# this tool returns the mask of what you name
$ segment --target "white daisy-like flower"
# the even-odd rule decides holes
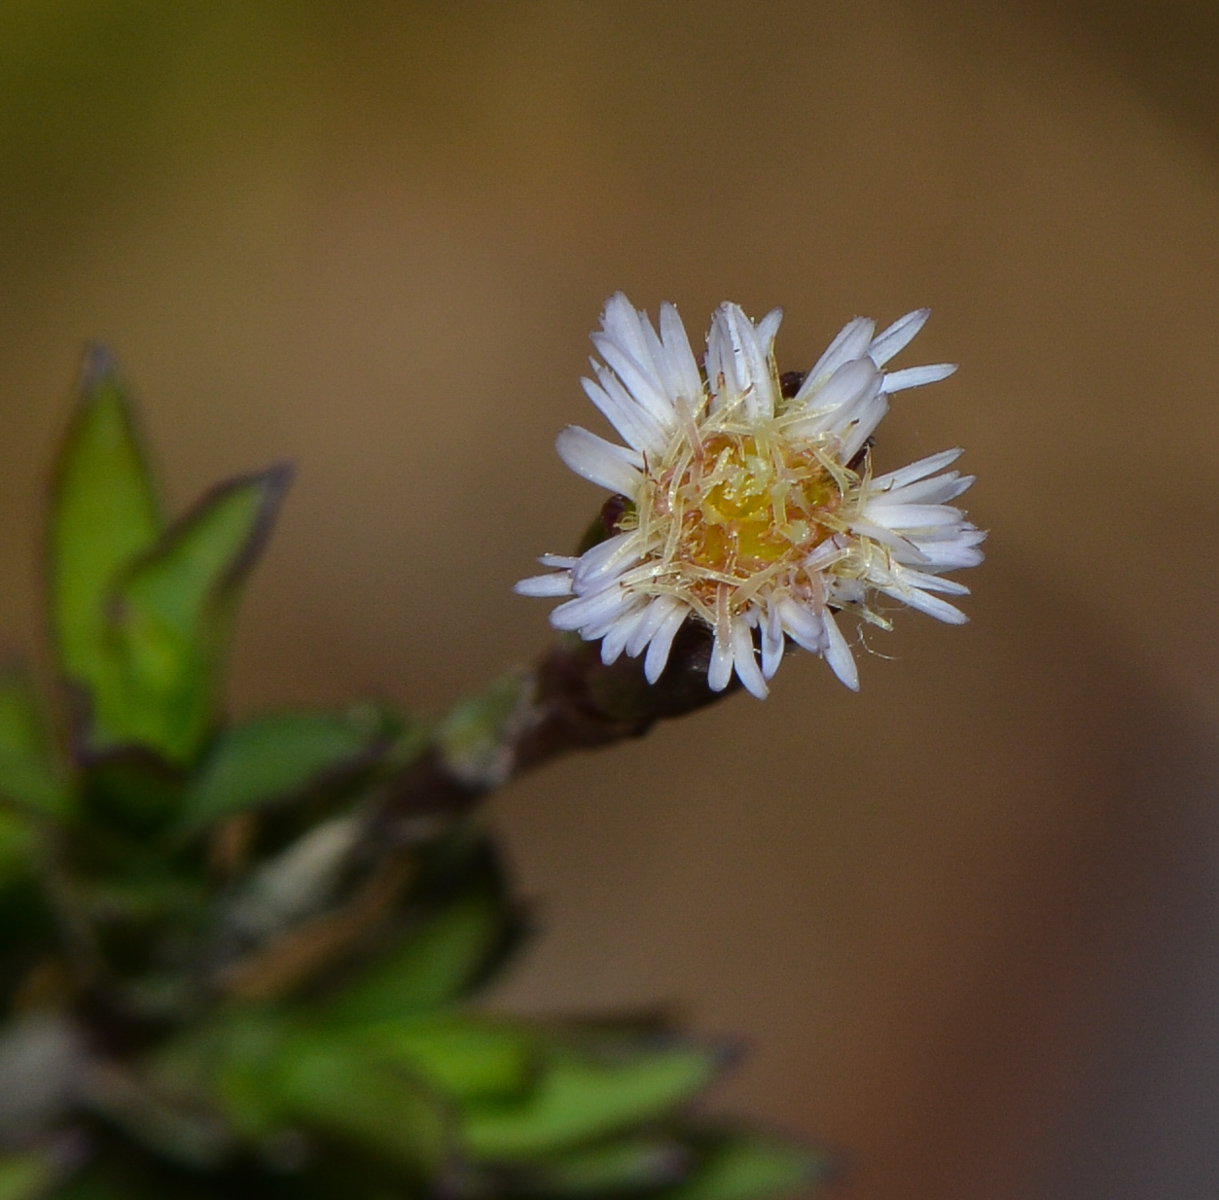
[[[601,642],[604,663],[646,652],[646,679],[659,679],[679,627],[692,615],[714,631],[707,685],[721,691],[735,672],[749,692],[764,698],[788,640],[824,658],[844,685],[858,689],[857,665],[835,615],[851,609],[870,623],[889,629],[877,597],[894,599],[952,624],[968,618],[942,595],[966,595],[969,589],[941,573],[981,562],[983,534],[952,503],[974,480],[946,469],[962,451],[947,450],[885,475],[872,475],[870,441],[895,392],[944,379],[956,366],[942,363],[885,373],[884,366],[911,341],[930,315],[925,308],[911,312],[877,335],[873,320],[858,317],[847,324],[806,376],[778,376],[772,347],[783,313],[777,308],[755,325],[736,304],[723,303],[713,316],[701,373],[676,308],[662,304],[658,331],[620,292],[609,300],[594,343],[604,362],[591,361],[597,381],[583,379],[585,391],[627,444],[619,445],[572,425],[557,437],[557,453],[574,472],[624,498],[611,536],[577,557],[544,554],[539,561],[552,572],[519,581],[514,590],[525,595],[568,598],[551,613],[551,624]]]

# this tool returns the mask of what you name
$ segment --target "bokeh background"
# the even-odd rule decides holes
[[[933,320],[904,362],[960,360],[950,382],[900,396],[877,449],[879,470],[956,443],[967,447],[972,517],[992,532],[964,630],[910,614],[863,659],[861,695],[847,695],[820,661],[794,657],[765,705],[741,696],[633,746],[562,763],[517,784],[491,806],[545,931],[495,1004],[537,1012],[673,1003],[702,1031],[742,1034],[750,1054],[713,1103],[843,1150],[843,1199],[1214,1197],[1219,1188],[1219,640],[1213,613],[1219,562],[1219,9],[1204,1],[873,0],[850,4],[411,0],[3,0],[0,10],[0,615],[10,645],[26,653],[40,645],[38,545],[47,468],[84,341],[110,340],[143,402],[147,435],[177,507],[218,477],[291,456],[300,474],[243,618],[234,708],[374,694],[433,713],[544,642],[546,605],[509,594],[538,551],[566,549],[600,501],[551,452],[562,424],[597,420],[577,386],[603,299],[620,287],[640,306],[675,300],[697,340],[715,303],[733,297],[755,316],[782,303],[781,367],[807,367],[846,318],[932,306]]]

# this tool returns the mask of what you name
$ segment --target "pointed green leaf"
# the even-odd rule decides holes
[[[114,597],[113,628],[126,688],[122,712],[111,714],[107,731],[113,739],[146,745],[174,763],[187,763],[198,753],[212,729],[232,619],[242,582],[259,554],[288,481],[289,472],[283,467],[230,482],[215,490],[170,529],[158,543],[122,580]]]
[[[529,1195],[562,1196],[653,1191],[682,1178],[689,1166],[692,1157],[685,1147],[671,1138],[654,1135],[636,1135],[558,1154],[539,1161],[532,1161],[522,1169],[522,1191]]]
[[[481,978],[487,962],[495,956],[514,925],[513,916],[504,906],[499,896],[488,890],[480,888],[447,904],[403,941],[399,947],[369,969],[326,1008],[328,1017],[337,1022],[349,1023],[381,1021],[425,1011],[455,1000]]]
[[[197,826],[302,793],[314,787],[350,776],[387,749],[392,730],[384,712],[365,704],[337,713],[284,713],[260,717],[230,728],[217,740],[187,788],[181,819],[184,825]]]
[[[0,673],[0,797],[26,812],[57,818],[66,817],[71,811],[72,801],[62,768],[55,761],[50,740],[32,683],[24,669],[15,667]]]
[[[505,1100],[519,1097],[534,1080],[538,1063],[538,1034],[532,1029],[447,1013],[410,1020],[389,1022],[359,1030],[358,1043],[385,1063],[398,1064],[451,1099],[462,1102],[476,1100]]]
[[[463,1142],[473,1158],[485,1160],[513,1160],[544,1153],[604,1136],[662,1117],[703,1090],[717,1075],[723,1062],[719,1049],[678,1043],[664,1047],[604,1057],[563,1049],[556,1050],[534,1091],[522,1105],[469,1106],[463,1114]]]
[[[120,572],[153,544],[163,527],[153,486],[135,431],[127,395],[107,351],[97,348],[87,358],[77,408],[61,448],[54,482],[49,531],[49,573],[52,623],[61,666],[66,678],[82,690],[85,707],[104,725],[121,709],[121,686],[107,619],[111,591]]]
[[[450,1118],[440,1102],[407,1073],[371,1057],[363,1057],[330,1040],[300,1036],[286,1046],[271,1082],[284,1111],[296,1120],[395,1161],[410,1172],[433,1177],[450,1152]]]
[[[826,1156],[803,1146],[757,1135],[729,1133],[710,1140],[702,1149],[701,1161],[691,1176],[680,1184],[661,1193],[665,1200],[760,1200],[764,1197],[778,1197],[808,1193],[827,1178],[830,1164]]]

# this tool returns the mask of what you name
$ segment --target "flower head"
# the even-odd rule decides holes
[[[707,685],[721,691],[735,672],[748,691],[763,698],[788,640],[825,658],[843,684],[858,688],[857,667],[836,615],[848,610],[886,629],[879,597],[896,600],[953,624],[967,617],[941,596],[967,594],[967,588],[940,573],[980,563],[983,534],[952,503],[974,480],[947,469],[961,451],[947,450],[885,475],[872,475],[871,437],[898,390],[942,380],[956,369],[950,363],[885,372],[883,367],[912,340],[930,314],[924,309],[911,312],[877,335],[869,318],[849,322],[807,374],[778,375],[772,348],[782,314],[777,308],[755,325],[736,304],[723,303],[713,316],[701,372],[676,309],[666,302],[659,311],[659,330],[620,293],[609,299],[594,343],[604,362],[592,361],[596,380],[583,379],[585,391],[627,444],[619,446],[575,425],[560,433],[556,450],[572,471],[622,497],[610,536],[578,557],[546,555],[539,560],[553,572],[519,581],[520,594],[569,598],[551,613],[552,625],[601,642],[604,662],[646,651],[645,674],[654,683],[664,669],[676,631],[691,615],[715,632]]]

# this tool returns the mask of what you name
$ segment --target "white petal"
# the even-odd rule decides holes
[[[637,657],[648,644],[674,609],[682,607],[679,601],[669,596],[661,596],[653,599],[647,607],[644,618],[636,625],[632,634],[625,647],[626,653],[631,657]]]
[[[964,452],[959,447],[929,456],[887,474],[875,477],[872,483],[873,490],[887,490],[903,486],[933,474],[954,462]]]
[[[913,311],[900,318],[874,338],[868,351],[869,355],[878,366],[882,366],[896,355],[909,344],[925,324],[930,315],[930,309],[922,308]]]
[[[768,419],[774,415],[777,400],[768,355],[758,343],[757,331],[742,310],[736,304],[724,303],[715,312],[708,338],[707,375],[717,402],[716,407],[741,401],[745,415],[750,419]]]
[[[858,671],[849,647],[830,612],[826,610],[823,614],[822,618],[827,638],[827,647],[825,651],[826,661],[842,683],[852,690],[858,691],[859,687]]]
[[[778,608],[784,629],[799,646],[811,652],[820,654],[824,651],[826,644],[823,622],[820,616],[791,598],[785,597],[778,601]]]
[[[850,462],[863,447],[868,438],[872,435],[890,408],[886,395],[878,392],[863,399],[855,406],[851,419],[850,429],[842,431],[843,440],[841,456],[844,461]]]
[[[977,545],[985,539],[986,534],[970,525],[966,525],[952,537],[945,539],[934,539],[915,536],[911,540],[917,547],[923,560],[920,564],[925,570],[943,571],[976,566],[984,560],[984,554]],[[901,555],[895,554],[895,558],[901,559]]]
[[[636,610],[625,614],[618,618],[604,635],[602,640],[601,653],[602,662],[606,665],[610,665],[620,657],[628,641],[640,622],[647,616],[647,604],[640,604]]]
[[[587,395],[627,443],[636,450],[660,455],[667,444],[667,435],[653,416],[633,399],[614,375],[605,367],[594,361],[593,365],[598,377],[598,383],[583,377],[581,383]]]
[[[639,557],[638,542],[633,530],[608,538],[589,549],[578,561],[572,571],[574,590],[580,595],[600,590],[615,578],[637,562]]]
[[[743,619],[739,618],[732,622],[731,635],[731,642],[736,673],[747,690],[759,699],[765,699],[768,694],[767,685],[756,660],[751,629]]]
[[[784,315],[782,308],[776,307],[764,316],[758,323],[756,327],[756,338],[764,354],[768,357],[773,354],[773,344]]]
[[[847,410],[866,396],[877,394],[883,381],[881,374],[869,358],[852,360],[841,365],[824,381],[821,387],[807,391],[802,387],[801,392],[792,403],[792,409],[803,403],[811,416],[825,414],[831,420],[821,422],[819,427],[828,429],[839,416],[847,420]]]
[[[553,597],[570,595],[572,590],[570,573],[556,573],[530,577],[520,580],[513,587],[513,591],[517,594],[536,597]]]
[[[712,647],[707,679],[709,689],[716,692],[724,690],[732,676],[734,656],[731,641],[722,639],[718,629]]]
[[[678,394],[690,404],[692,411],[697,408],[703,394],[702,381],[695,356],[690,346],[689,340],[677,310],[671,303],[663,302],[660,308],[659,319],[661,339],[675,373],[681,381],[681,388]]]
[[[870,487],[866,505],[881,510],[896,504],[921,503],[942,504],[954,499],[968,489],[975,481],[975,476],[961,476],[955,471],[875,494]]]
[[[905,504],[895,504],[884,507],[880,513],[873,514],[869,505],[869,516],[874,516],[886,526],[893,530],[930,529],[939,526],[957,526],[961,521],[962,515],[960,510],[947,505]]]
[[[885,375],[882,391],[890,394],[906,389],[925,385],[943,380],[957,371],[957,364],[942,363],[904,369]]]
[[[768,680],[774,676],[782,660],[786,642],[782,623],[777,605],[773,603],[768,606],[765,620],[761,624],[762,672],[764,678]]]
[[[594,630],[616,619],[633,598],[616,586],[600,592],[568,601],[556,607],[550,614],[550,622],[556,628],[569,631],[589,629]]]
[[[665,393],[663,380],[659,378],[654,366],[642,364],[615,339],[604,333],[594,333],[590,338],[608,366],[612,368],[638,403],[663,424],[667,425],[674,420],[673,404]]]
[[[876,324],[868,318],[856,317],[842,329],[807,375],[793,402],[797,404],[806,402],[809,395],[823,384],[829,376],[846,363],[861,358],[869,347]]]
[[[539,556],[537,561],[542,565],[549,568],[554,568],[569,569],[575,566],[579,560],[579,556],[572,556],[549,554],[544,554]]]
[[[879,588],[879,590],[917,610],[950,624],[962,624],[967,622],[968,618],[963,612],[950,603],[917,588],[896,586]]]
[[[903,585],[907,584],[925,590],[953,595],[967,595],[971,593],[969,587],[957,581],[915,570],[901,569],[898,577]]]
[[[632,497],[636,495],[641,479],[642,459],[637,453],[612,443],[578,426],[567,426],[556,438],[556,450],[566,465],[580,476],[612,491]]]
[[[689,609],[680,604],[669,613],[649,644],[644,666],[645,677],[650,684],[654,684],[663,672],[667,664],[673,640],[677,632],[689,613]]]

